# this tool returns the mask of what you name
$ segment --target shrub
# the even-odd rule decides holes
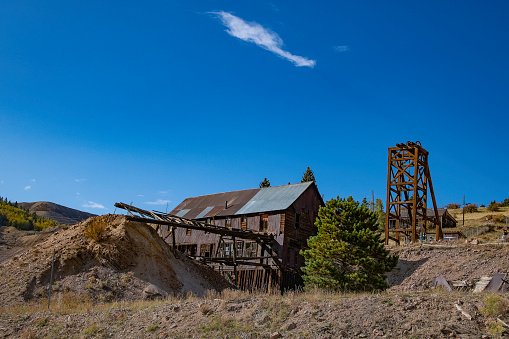
[[[43,318],[39,320],[36,324],[37,327],[42,327],[47,325],[48,323],[48,318]]]
[[[502,316],[509,312],[509,300],[501,297],[501,296],[495,294],[491,294],[485,298],[484,303],[485,307],[481,308],[482,313],[487,316]]]
[[[85,231],[86,236],[90,239],[99,242],[103,237],[106,229],[106,225],[101,221],[93,220],[90,224],[86,226]]]
[[[460,204],[456,203],[450,203],[446,205],[446,208],[449,209],[458,209],[460,208]]]
[[[212,313],[213,312],[210,306],[206,304],[200,304],[199,309],[203,315],[207,315]]]
[[[477,204],[470,204],[466,206],[464,206],[464,209],[463,207],[465,213],[473,213],[478,212],[478,208]]]
[[[495,338],[500,338],[506,331],[506,330],[504,326],[501,322],[497,321],[490,321],[488,324],[488,333],[492,335]]]
[[[495,201],[491,201],[491,202],[487,208],[488,211],[495,212],[499,210],[499,204]]]
[[[496,222],[503,223],[505,222],[506,218],[504,215],[500,215],[501,214],[497,215],[494,215],[492,219],[493,220]]]
[[[146,331],[149,332],[154,333],[159,327],[156,323],[155,325],[151,325],[147,327]]]
[[[82,332],[85,337],[92,337],[96,335],[99,329],[99,327],[95,324],[92,325],[83,330],[83,332]]]

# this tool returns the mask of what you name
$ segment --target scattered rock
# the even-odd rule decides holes
[[[270,339],[277,339],[282,337],[281,333],[277,332],[273,332],[270,336]]]
[[[291,323],[286,327],[287,332],[288,331],[290,331],[298,327],[297,326],[294,322]]]
[[[167,297],[167,293],[162,290],[156,286],[151,284],[149,284],[143,291],[143,299],[153,300],[162,298]]]

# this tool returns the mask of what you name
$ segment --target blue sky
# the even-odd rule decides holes
[[[338,196],[372,197],[386,198],[387,148],[402,142],[419,140],[428,151],[431,174],[439,206],[465,199],[478,204],[509,198],[508,179],[509,38],[509,4],[504,1],[393,1],[318,2],[208,1],[1,1],[0,5],[0,195],[15,201],[49,201],[98,214],[114,212],[114,202],[122,201],[149,209],[170,210],[187,197],[256,187],[266,176],[273,186],[299,182],[307,165],[314,171],[320,192],[328,199]]]

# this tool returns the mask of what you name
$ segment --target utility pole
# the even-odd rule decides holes
[[[465,218],[465,210],[464,212],[465,204],[465,194],[463,197],[463,206],[462,211],[463,217],[463,221],[462,225],[464,226]]]

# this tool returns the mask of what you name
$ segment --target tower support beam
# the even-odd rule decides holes
[[[405,144],[399,144],[388,149],[388,165],[386,210],[385,243],[388,244],[390,238],[399,244],[401,236],[409,237],[412,242],[416,242],[419,234],[426,234],[427,221],[436,227],[435,235],[437,240],[442,239],[442,229],[434,194],[428,163],[428,152],[417,142],[409,142]],[[434,211],[433,216],[427,215],[428,183]]]

